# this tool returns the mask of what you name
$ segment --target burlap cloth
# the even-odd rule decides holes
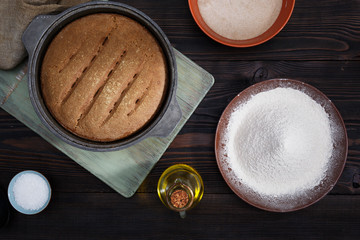
[[[0,0],[0,69],[11,69],[21,62],[26,56],[26,51],[21,40],[21,36],[28,25],[34,17],[40,14],[44,14],[56,11],[61,11],[71,6],[88,1],[90,0]]]

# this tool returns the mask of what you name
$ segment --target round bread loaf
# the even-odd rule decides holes
[[[117,14],[99,13],[86,16],[76,20],[65,26],[55,37],[50,44],[42,62],[41,71],[41,87],[44,100],[47,107],[56,120],[64,127],[80,137],[95,141],[107,142],[122,139],[138,131],[152,119],[161,105],[164,97],[167,85],[167,69],[164,55],[161,48],[156,40],[146,28],[137,22],[127,17]]]

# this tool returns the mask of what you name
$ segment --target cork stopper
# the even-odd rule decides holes
[[[170,197],[170,202],[173,207],[178,208],[183,208],[187,205],[189,201],[189,197],[186,191],[182,189],[178,189],[173,192]]]

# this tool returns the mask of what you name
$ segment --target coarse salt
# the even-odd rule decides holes
[[[44,206],[48,200],[50,192],[47,184],[43,178],[36,174],[32,173],[24,173],[17,178],[14,184],[13,189],[14,197],[17,204],[23,208],[27,210],[37,210]]]
[[[228,157],[229,167],[240,182],[257,193],[269,197],[289,196],[310,190],[319,185],[326,175],[333,148],[333,143],[329,117],[324,108],[304,92],[290,88],[280,87],[253,95],[248,101],[238,106],[230,116],[228,127],[225,134],[227,143],[224,151]]]

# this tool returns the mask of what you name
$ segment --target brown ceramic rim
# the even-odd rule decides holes
[[[220,35],[215,32],[206,24],[201,15],[198,6],[198,0],[188,0],[189,7],[192,15],[195,21],[202,31],[211,38],[216,41],[222,44],[233,47],[249,47],[258,45],[263,43],[269,40],[279,33],[284,27],[287,23],[293,11],[295,3],[295,0],[283,0],[282,7],[279,15],[274,24],[265,32],[257,37],[245,40],[235,40],[224,37]]]
[[[317,202],[330,192],[340,177],[344,168],[348,151],[348,139],[345,125],[339,112],[333,103],[328,99],[326,95],[314,87],[303,82],[290,79],[272,79],[252,85],[238,94],[228,105],[222,114],[217,127],[215,139],[215,153],[218,166],[221,173],[224,179],[233,192],[246,202],[249,204],[261,209],[274,212],[289,212],[299,210],[307,207]],[[328,170],[325,183],[316,187],[320,191],[311,198],[306,199],[305,203],[301,204],[297,204],[293,207],[283,209],[282,207],[271,207],[254,200],[253,195],[246,192],[242,192],[231,180],[231,177],[224,165],[221,161],[226,161],[225,157],[221,154],[224,144],[222,140],[223,135],[228,123],[228,119],[233,109],[241,103],[243,103],[250,99],[252,95],[265,91],[277,88],[278,87],[288,87],[304,91],[317,102],[322,105],[337,128],[339,137],[335,138],[340,142],[336,142],[334,148],[333,156],[331,158],[337,166]]]

